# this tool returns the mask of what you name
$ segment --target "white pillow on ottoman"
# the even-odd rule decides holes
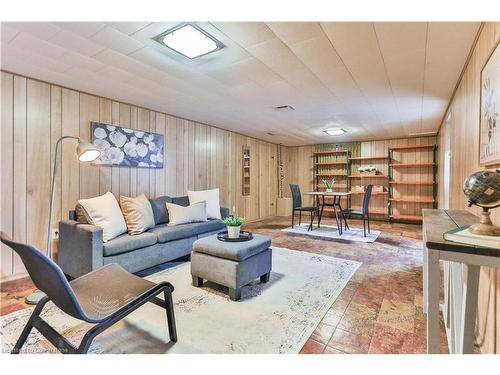
[[[207,218],[212,219],[221,219],[220,207],[219,194],[219,188],[216,189],[200,191],[188,191],[188,195],[189,201],[191,205],[198,202],[205,201],[207,202]]]
[[[127,229],[126,223],[117,201],[115,197],[110,191],[105,194],[94,198],[77,200],[83,209],[85,217],[90,224],[101,227],[103,230],[103,241],[106,242],[116,237],[121,234],[126,233]]]
[[[207,221],[207,216],[206,203],[205,201],[199,202],[186,207],[171,203],[166,202],[166,205],[169,217],[169,221],[168,226],[173,226],[183,224],[198,222],[203,222]]]

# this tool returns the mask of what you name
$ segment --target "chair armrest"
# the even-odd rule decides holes
[[[64,220],[59,222],[59,242],[58,263],[65,274],[75,278],[92,271],[103,266],[103,232],[102,228],[94,225],[80,223],[73,220]]]
[[[230,209],[225,207],[221,207],[220,210],[222,220],[223,219],[225,219],[225,218],[230,216]]]

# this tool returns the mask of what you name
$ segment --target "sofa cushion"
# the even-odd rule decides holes
[[[179,197],[172,197],[172,203],[182,206],[186,207],[190,205],[190,204],[188,196],[183,196]]]
[[[205,201],[207,208],[207,218],[212,219],[221,219],[219,189],[215,189],[198,191],[194,191],[188,190],[188,196],[190,204],[192,205],[199,202]]]
[[[209,220],[205,222],[197,223],[182,224],[174,226],[169,226],[165,224],[154,227],[147,232],[154,233],[158,238],[158,242],[162,243],[181,239],[196,236],[203,233],[220,230],[224,228],[224,223],[220,220],[214,219],[216,220]]]
[[[144,232],[148,229],[153,228],[155,224],[153,211],[150,203],[144,193],[134,198],[120,195],[120,205],[127,225],[128,233],[131,235],[137,235]]]
[[[152,207],[154,217],[155,225],[163,224],[169,222],[168,212],[166,207],[166,203],[172,203],[172,198],[168,196],[161,196],[156,198],[149,200]]]
[[[120,254],[153,245],[158,242],[157,236],[154,233],[145,232],[140,234],[136,235],[123,234],[103,244],[103,255],[108,256]]]

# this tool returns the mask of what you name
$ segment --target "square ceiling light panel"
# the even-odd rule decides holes
[[[195,24],[187,23],[183,23],[165,32],[154,38],[156,41],[182,55],[191,59],[206,55],[221,49],[225,46],[222,43]]]

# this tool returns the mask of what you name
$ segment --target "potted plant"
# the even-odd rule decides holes
[[[358,172],[361,174],[375,175],[376,174],[377,168],[374,166],[366,166],[364,167],[360,167],[358,168]]]
[[[335,179],[333,178],[329,180],[322,179],[324,180],[322,180],[326,187],[326,192],[330,193],[333,192],[333,188],[335,181]]]
[[[241,225],[243,224],[244,220],[243,218],[237,215],[232,215],[232,216],[225,218],[223,221],[227,228],[228,236],[230,238],[239,238],[240,234]]]

